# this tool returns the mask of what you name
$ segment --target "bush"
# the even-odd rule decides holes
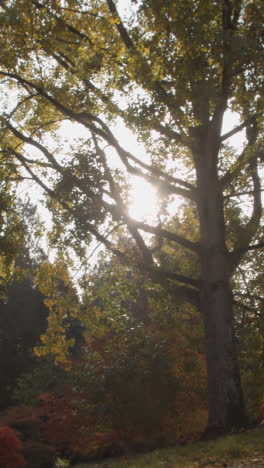
[[[105,428],[100,431],[96,423],[91,419],[89,407],[84,395],[75,393],[66,386],[64,392],[59,394],[47,393],[40,396],[41,405],[39,410],[41,415],[45,415],[45,422],[42,423],[43,436],[52,444],[61,455],[75,460],[83,460],[111,453],[111,447],[117,443],[117,438],[115,432]]]
[[[21,441],[17,438],[14,432],[10,427],[6,426],[0,426],[0,468],[17,468],[25,466],[25,461],[21,453],[22,447]]]
[[[40,409],[27,405],[19,405],[21,406],[10,407],[0,415],[2,423],[7,426],[0,428],[0,468],[17,468],[25,465],[25,458],[27,468],[48,468],[53,466],[56,456],[55,448],[43,443],[41,413]],[[5,453],[14,453],[15,449],[19,456],[10,458],[4,458]],[[21,440],[17,439],[13,430],[14,429],[17,431]],[[1,456],[3,450],[3,463]],[[9,465],[6,463],[10,459]],[[1,430],[2,432],[2,440],[1,437]],[[12,430],[9,426],[13,428]]]

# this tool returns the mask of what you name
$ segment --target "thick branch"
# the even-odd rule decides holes
[[[78,37],[87,41],[92,45],[93,45],[93,43],[90,38],[86,35],[79,31],[71,25],[66,22],[62,17],[55,15],[57,14],[51,13],[49,10],[49,14],[54,18],[55,18],[58,23],[63,24],[66,29],[72,33],[78,36]],[[43,5],[39,2],[36,0],[31,0],[32,4],[38,9],[47,9],[45,5]]]
[[[156,131],[178,143],[190,148],[190,145],[187,138],[182,137],[182,135],[176,131],[172,129],[167,125],[162,125],[159,121],[152,119],[152,126]],[[90,81],[83,77],[79,78],[82,80],[88,90],[92,90],[101,101],[109,106],[113,109],[116,114],[125,119],[125,115],[124,111],[98,88]],[[73,75],[76,75],[76,71],[74,68],[74,64],[64,53],[62,58],[61,53],[57,53],[49,51],[44,48],[45,51],[50,55],[64,68],[68,71],[70,70]],[[142,116],[141,118],[141,124],[142,122]]]
[[[244,165],[245,160],[247,155],[248,145],[243,149],[243,151],[242,152],[235,162],[224,175],[221,179],[220,182],[222,190],[224,191],[232,181],[236,179]]]
[[[129,152],[120,147],[117,141],[115,147],[122,161],[128,170],[137,171],[139,170],[129,164],[128,160],[131,160],[137,164],[144,169],[148,171],[154,176],[158,178],[162,178],[169,182],[169,183],[174,184],[180,185],[188,190],[183,192],[182,195],[195,201],[197,198],[197,189],[191,184],[178,178],[176,178],[165,173],[161,170],[157,168],[151,166],[141,161]],[[134,173],[134,175],[140,176],[140,172]],[[171,187],[171,191],[176,190],[176,187]],[[145,174],[141,173],[143,176]]]
[[[94,118],[101,125],[105,132],[104,136],[97,131],[97,127],[94,127],[95,129],[94,133],[98,134],[114,147],[123,163],[130,174],[138,176],[146,180],[151,184],[158,185],[166,194],[176,194],[195,201],[197,200],[197,191],[195,187],[189,183],[178,178],[176,178],[165,173],[159,169],[155,168],[150,165],[143,162],[132,154],[121,147],[109,128],[109,127],[98,118],[85,113],[77,114],[78,117],[85,117],[87,114],[89,118]],[[130,160],[149,172],[152,174],[150,175],[145,173],[136,167],[130,164]],[[174,186],[173,184],[179,185],[185,188],[183,188]],[[152,179],[154,175],[155,179]],[[161,180],[165,178],[165,181]]]
[[[152,184],[155,183],[159,184],[169,193],[174,193],[195,201],[197,200],[196,190],[192,185],[186,182],[168,175],[162,171],[147,164],[141,161],[129,152],[123,149],[115,138],[107,125],[99,118],[88,112],[76,113],[72,111],[47,93],[43,88],[23,78],[16,74],[0,71],[0,75],[6,76],[16,80],[20,84],[28,86],[38,91],[39,95],[46,99],[67,117],[83,125],[93,133],[103,138],[108,143],[115,148],[120,158],[129,172],[145,179]],[[153,180],[152,176],[145,174],[130,164],[128,160],[131,160],[143,168],[149,171],[154,176],[163,178],[170,182],[181,185],[189,189],[190,190],[185,190],[180,187],[176,187],[163,181],[158,179]],[[96,126],[93,122],[98,123],[100,127]]]
[[[170,281],[175,281],[178,283],[182,283],[188,286],[181,286],[177,285],[173,286],[174,293],[199,307],[199,294],[194,288],[199,288],[199,283],[198,281],[180,274],[168,272],[167,271],[156,267],[143,255],[143,262],[142,267],[149,273],[152,280],[157,282],[160,284],[164,284]],[[30,175],[33,180],[51,197],[55,199],[66,211],[72,214],[72,211],[68,205],[51,189],[35,174],[29,166],[25,157],[12,149],[12,153],[18,160]],[[125,254],[113,247],[111,243],[105,237],[101,235],[91,223],[86,223],[85,228],[100,242],[115,254],[123,258],[125,257]],[[139,244],[143,239],[139,234],[131,219],[129,227],[130,231],[136,241],[139,248],[142,248]],[[146,248],[150,252],[148,248],[143,244],[143,252]],[[161,230],[162,234],[167,231]]]
[[[162,237],[166,239],[174,242],[189,250],[198,254],[200,249],[199,243],[195,243],[174,233],[161,228],[160,226],[153,227],[145,223],[134,220],[133,219],[133,223],[136,225],[139,230],[143,230],[145,232],[151,233],[159,237]]]
[[[235,294],[245,299],[249,299],[248,298],[256,300],[262,302],[264,305],[264,297],[260,296],[256,294],[251,294],[251,293],[249,290],[246,294],[244,293],[239,292],[241,291],[236,291]],[[250,310],[254,310],[253,308]]]
[[[144,179],[151,184],[155,186],[163,193],[167,195],[172,194],[176,194],[188,199],[195,201],[197,201],[196,190],[187,190],[183,188],[175,186],[170,183],[159,178],[163,176],[163,172],[155,169],[148,165],[141,162],[140,165],[147,168],[152,175],[144,173],[140,170],[129,163],[128,159],[132,159],[136,161],[137,159],[118,145],[115,147],[120,157],[128,172],[132,175],[138,176]],[[174,183],[184,186],[185,185],[191,185],[186,182],[180,179],[174,178]],[[166,173],[163,178],[169,179],[170,176],[166,177]]]
[[[99,135],[106,140],[109,144],[113,144],[112,140],[111,135],[107,134],[104,130],[95,126],[92,122],[94,121],[107,130],[107,126],[103,123],[101,119],[87,112],[80,113],[76,113],[72,111],[65,106],[60,102],[56,100],[53,96],[49,95],[42,87],[35,84],[27,80],[16,74],[12,73],[5,72],[0,69],[0,75],[6,76],[11,78],[15,80],[23,86],[27,86],[36,90],[38,94],[46,99],[57,109],[63,114],[70,119],[75,121],[87,127],[90,131],[95,133]]]
[[[80,78],[88,90],[92,90],[95,94],[101,101],[109,106],[116,114],[125,119],[125,112],[115,103],[97,87],[89,80],[83,77]],[[187,147],[190,147],[187,137],[183,138],[181,134],[176,131],[172,129],[167,125],[162,125],[159,121],[152,119],[152,127],[158,132],[162,135],[166,136],[174,141]],[[62,67],[68,71],[70,70],[73,75],[76,75],[77,70],[74,68],[75,64],[64,54],[52,52],[44,48],[45,52],[53,57]],[[140,117],[141,121],[142,124],[142,117]]]
[[[247,125],[247,134],[248,142],[240,155],[235,162],[224,175],[220,181],[222,189],[223,190],[238,176],[240,172],[244,165],[248,151],[255,143],[257,139],[258,131],[257,127],[256,118],[252,119],[252,123]]]
[[[159,225],[155,227],[143,222],[137,221],[130,217],[125,213],[120,210],[118,205],[112,205],[103,200],[103,204],[106,210],[110,212],[113,216],[115,218],[119,219],[124,218],[134,225],[137,229],[146,232],[150,233],[176,243],[177,244],[193,252],[198,254],[200,248],[199,243],[195,243],[189,240],[174,233],[161,228]]]
[[[52,167],[61,173],[63,173],[63,167],[59,165],[59,164],[52,154],[41,144],[37,142],[32,138],[26,136],[15,128],[13,126],[10,122],[5,121],[5,124],[8,129],[18,138],[25,143],[29,144],[33,146],[42,152],[46,157],[50,163]]]
[[[108,6],[111,13],[118,21],[116,24],[117,28],[122,39],[127,48],[136,50],[135,46],[126,29],[119,15],[114,2],[112,1],[114,0],[106,0]]]
[[[24,161],[29,164],[32,165],[36,165],[40,167],[53,169],[53,166],[47,163],[42,162],[27,158],[28,157],[23,156]],[[2,154],[4,156],[9,154],[11,155],[16,153],[16,151],[12,148],[8,148],[0,152],[0,154]]]
[[[143,61],[145,66],[149,73],[152,78],[152,72],[151,68],[149,64],[145,58],[137,49],[122,21],[113,0],[106,0],[109,10],[115,19],[117,19],[116,27],[119,33],[120,37],[122,41],[125,45],[128,50],[136,56],[140,57],[141,61]],[[160,81],[150,78],[148,83],[146,85],[147,89],[151,91],[155,91],[161,102],[167,106],[171,113],[177,120],[177,116],[175,114],[175,108],[173,96],[168,94],[163,87]],[[178,112],[182,111],[178,108],[176,108]]]
[[[87,90],[92,90],[94,93],[103,103],[108,104],[109,108],[113,109],[115,113],[121,117],[125,116],[124,115],[124,111],[120,109],[116,103],[115,103],[96,86],[89,80],[81,75],[81,79],[78,75],[78,78],[82,81],[85,86]],[[43,46],[44,51],[49,55],[53,57],[62,67],[76,76],[78,73],[75,68],[75,64],[69,57],[64,54],[60,52],[53,52]]]
[[[242,8],[242,0],[236,0],[233,2],[234,6],[233,10],[232,27],[233,29],[237,29],[238,24],[240,16],[240,15]]]
[[[168,279],[182,283],[196,288],[199,289],[200,284],[199,280],[194,279],[189,277],[187,277],[184,275],[179,274],[171,272],[167,272],[166,270],[161,269],[161,271]]]
[[[172,275],[170,273],[158,267],[153,266],[148,272],[153,282],[165,286],[167,291],[173,290],[173,294],[178,297],[178,299],[186,300],[192,304],[200,311],[200,302],[199,291],[191,287],[180,285],[175,284],[174,281],[178,281],[176,278],[170,277]]]
[[[222,142],[228,139],[241,131],[245,128],[252,124],[256,121],[256,118],[261,114],[254,114],[256,115],[252,116],[236,127],[234,128],[230,131],[221,136],[220,141]]]
[[[256,250],[263,248],[264,248],[264,241],[262,242],[260,242],[256,244],[248,246],[247,249],[247,251]]]
[[[142,237],[135,226],[126,215],[126,209],[123,203],[120,193],[119,188],[116,184],[107,165],[106,161],[106,157],[104,151],[100,148],[96,139],[95,135],[93,135],[93,138],[96,150],[99,155],[103,165],[105,171],[105,175],[109,183],[111,191],[111,195],[117,204],[119,210],[126,222],[127,227],[129,231],[133,237],[143,257],[144,263],[149,266],[153,265],[153,259],[151,251],[146,245]]]
[[[251,172],[254,188],[254,201],[252,214],[250,220],[246,226],[242,231],[237,241],[231,254],[231,264],[232,272],[238,266],[243,255],[246,251],[254,249],[254,246],[250,246],[250,244],[256,234],[259,227],[262,214],[261,184],[257,169],[257,164],[255,160],[250,166]]]
[[[233,64],[232,53],[232,39],[234,31],[232,27],[232,8],[229,0],[222,0],[222,19],[223,41],[222,51],[223,55],[222,77],[221,88],[221,96],[218,105],[215,110],[212,121],[213,125],[217,130],[217,133],[220,133],[222,125],[223,117],[225,111],[227,107],[227,103],[229,95],[232,73]]]
[[[187,139],[188,138],[184,139],[181,134],[172,129],[167,125],[162,125],[161,123],[154,119],[152,119],[152,128],[159,132],[160,134],[165,136],[169,138],[177,143],[181,144],[189,148],[191,148],[191,144],[190,144]]]
[[[227,195],[224,196],[224,199],[228,199],[233,198],[244,196],[252,195],[254,194],[254,190],[250,190],[252,191],[243,191],[234,193]],[[264,189],[261,189],[260,192],[264,192]]]
[[[257,250],[264,248],[264,242],[259,242],[259,243],[247,246],[248,247],[241,248],[237,248],[234,252],[233,250],[233,254],[243,254],[250,251]]]
[[[110,184],[111,194],[116,203],[116,207],[114,209],[115,214],[117,213],[125,222],[129,231],[133,237],[143,257],[145,267],[152,268],[153,264],[153,260],[151,250],[148,248],[138,230],[141,226],[141,229],[149,232],[153,231],[151,227],[133,220],[128,216],[126,208],[123,204],[118,187],[117,187],[106,162],[106,157],[103,151],[99,146],[95,136],[94,137],[94,143],[97,151],[102,161],[105,171],[105,175]],[[182,283],[196,287],[200,284],[197,280],[179,274],[167,272],[166,277]],[[165,237],[175,240],[180,241],[189,247],[194,245],[194,244],[176,235],[172,237],[169,232],[161,229],[156,229],[156,232],[165,234]],[[112,206],[108,204],[108,209],[112,210]]]

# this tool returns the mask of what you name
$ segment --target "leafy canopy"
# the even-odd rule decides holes
[[[263,36],[262,32],[263,2],[245,0],[168,2],[153,0],[134,3],[126,22],[122,20],[113,1],[22,1],[10,0],[1,3],[1,72],[3,94],[12,90],[13,110],[2,109],[2,158],[12,161],[21,175],[26,173],[44,189],[50,198],[49,206],[55,212],[54,219],[57,224],[57,235],[81,251],[91,234],[100,242],[125,258],[126,250],[118,251],[108,232],[122,223],[126,228],[126,234],[132,237],[138,250],[139,259],[157,280],[157,271],[153,253],[141,233],[146,232],[158,238],[170,239],[173,244],[198,253],[198,244],[166,227],[166,207],[178,196],[191,203],[197,203],[197,186],[193,158],[199,144],[209,133],[218,142],[215,151],[222,191],[226,199],[226,214],[232,216],[232,223],[239,217],[240,229],[226,233],[234,269],[257,233],[261,214],[260,181],[256,166],[263,163]],[[113,169],[113,161],[118,157],[126,171],[154,184],[160,192],[160,215],[154,225],[132,220],[127,213],[127,191],[120,170]],[[136,155],[121,146],[112,130],[112,122],[122,119],[147,145],[149,155]],[[70,150],[62,147],[56,137],[60,123],[65,120],[78,123],[85,129],[85,139],[74,141]],[[198,300],[194,293],[198,286],[195,278],[164,271],[158,277],[177,281],[179,291],[187,295],[190,301]],[[236,111],[242,123],[221,136],[221,123],[227,108]],[[246,128],[247,141],[240,155],[228,146],[229,137]],[[239,193],[246,191],[252,198],[252,214],[241,218]],[[105,144],[112,147],[114,152],[104,149]],[[66,235],[63,228],[69,226],[70,234]]]

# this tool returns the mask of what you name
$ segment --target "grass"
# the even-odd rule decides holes
[[[184,446],[178,446],[171,448],[158,450],[135,456],[112,458],[106,459],[96,463],[82,464],[74,465],[74,468],[144,468],[148,467],[155,468],[195,468],[208,466],[212,466],[219,461],[227,464],[222,464],[217,466],[228,466],[230,460],[257,456],[264,453],[264,426],[259,427],[236,434],[230,435],[213,440],[198,442]]]

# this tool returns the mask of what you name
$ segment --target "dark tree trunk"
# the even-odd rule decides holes
[[[222,282],[215,283],[208,281],[206,286],[202,289],[201,300],[206,340],[208,380],[208,401],[209,415],[207,432],[213,435],[218,433],[230,431],[232,429],[241,427],[246,424],[246,417],[240,380],[240,376],[235,343],[232,306],[232,296],[228,282]]]
[[[223,196],[217,174],[217,166],[216,159],[217,148],[210,148],[206,147],[202,153],[195,157],[197,178],[197,185],[199,196],[198,207],[200,227],[201,254],[200,258],[201,268],[201,286],[200,303],[204,324],[206,343],[208,382],[208,394],[209,416],[207,434],[215,434],[229,431],[234,428],[242,427],[246,422],[246,416],[235,341],[232,291],[230,285],[230,276],[229,255],[226,247]]]

